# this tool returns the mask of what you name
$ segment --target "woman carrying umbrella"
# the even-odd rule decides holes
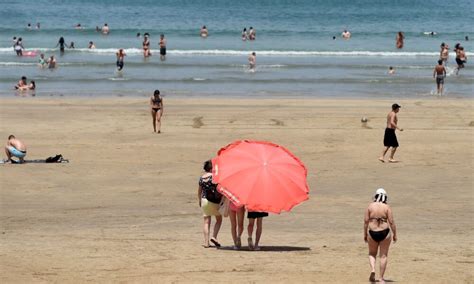
[[[212,176],[212,162],[209,160],[204,163],[203,168],[205,172],[199,179],[198,195],[199,205],[203,211],[204,223],[203,231],[204,237],[204,242],[203,247],[208,248],[209,246],[209,242],[211,242],[217,247],[221,246],[217,240],[217,236],[221,226],[222,222],[222,217],[219,212],[219,203],[222,197],[222,196],[217,190],[217,185],[213,183]],[[210,238],[210,233],[211,217],[215,215],[216,221],[213,231],[213,236],[214,237]]]

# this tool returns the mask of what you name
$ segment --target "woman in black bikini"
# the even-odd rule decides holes
[[[149,34],[147,33],[145,33],[144,38],[144,40],[142,44],[143,48],[144,56],[145,58],[151,56],[150,50],[149,49],[150,43]]]
[[[155,90],[154,94],[150,99],[151,113],[152,115],[154,132],[161,133],[161,118],[163,114],[163,100],[160,95],[160,91],[159,90]],[[157,124],[158,126],[158,132],[157,129]]]
[[[369,251],[369,261],[371,268],[371,273],[369,279],[370,282],[375,282],[375,269],[376,257],[378,250],[380,253],[380,283],[385,283],[384,279],[384,275],[387,263],[387,257],[392,238],[390,232],[390,228],[393,233],[393,241],[397,242],[397,235],[396,228],[390,206],[386,204],[388,199],[385,190],[380,188],[375,192],[374,200],[368,207],[365,214],[364,223],[364,240],[368,243]]]

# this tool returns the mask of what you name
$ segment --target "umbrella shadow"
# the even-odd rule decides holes
[[[225,246],[227,247],[222,247],[218,250],[234,251],[253,252],[257,252],[261,251],[266,252],[283,252],[304,251],[309,251],[312,250],[308,247],[288,246],[260,246],[260,250],[259,251],[251,250],[247,247],[243,247],[237,250],[236,250],[231,246]]]

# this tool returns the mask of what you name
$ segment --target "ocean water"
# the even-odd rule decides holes
[[[440,42],[446,42],[452,49],[458,41],[468,54],[468,62],[459,75],[454,75],[455,57],[451,52],[448,64],[448,76],[445,81],[446,96],[455,97],[473,97],[474,73],[471,62],[474,55],[474,4],[471,0],[447,1],[428,0],[368,1],[337,0],[333,1],[305,0],[231,1],[205,0],[201,1],[171,0],[156,1],[148,0],[104,0],[100,1],[44,0],[7,1],[0,0],[0,96],[18,95],[12,88],[22,75],[37,83],[36,96],[64,95],[111,96],[148,96],[157,88],[168,96],[242,96],[395,97],[431,96],[436,86],[431,74],[438,58]],[[58,68],[54,70],[41,69],[37,67],[38,58],[30,56],[16,57],[12,47],[12,36],[22,37],[26,50],[57,57]],[[141,48],[142,38],[135,37],[138,32],[151,34],[152,57],[144,59]],[[123,72],[116,72],[114,52],[123,47],[127,55]],[[166,61],[160,61],[158,43],[161,32],[168,40]],[[254,26],[257,33],[256,41],[241,41],[242,28]],[[55,46],[60,36],[64,37],[67,43],[74,42],[76,49],[67,49],[63,55]],[[405,33],[405,47],[399,51],[395,46],[395,37],[398,30]],[[254,73],[249,70],[247,56],[254,51],[257,55],[257,67]],[[95,31],[96,26],[100,27],[107,22],[112,32],[106,36]],[[207,25],[210,36],[204,40],[198,35],[201,25]],[[351,40],[343,40],[340,35],[344,28],[352,32]],[[88,41],[93,41],[97,47],[94,51],[87,48]],[[389,65],[396,69],[395,75],[387,75]],[[84,29],[73,28],[79,22]],[[33,29],[26,28],[28,23],[32,23]],[[42,28],[34,29],[38,21]],[[434,31],[434,37],[424,33]]]

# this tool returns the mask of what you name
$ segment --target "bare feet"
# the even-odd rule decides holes
[[[385,284],[386,283],[384,279],[382,278],[381,279],[380,278],[378,282],[380,282],[378,283]]]
[[[375,272],[371,272],[369,279],[370,282],[375,282]]]
[[[203,244],[202,247],[205,248],[209,248],[209,244],[205,245],[207,244]]]
[[[248,237],[248,244],[249,250],[253,250],[254,249],[252,237]]]
[[[392,163],[397,163],[400,161],[393,159],[389,159],[389,162]]]
[[[383,163],[385,162],[383,157],[380,157],[377,159]]]

